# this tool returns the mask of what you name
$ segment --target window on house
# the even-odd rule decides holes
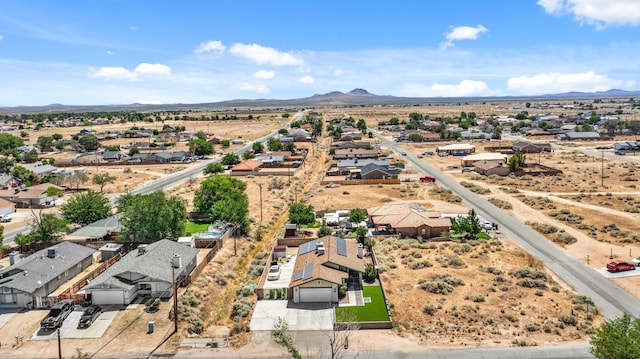
[[[151,288],[151,284],[146,283],[142,283],[140,284],[139,285],[139,289],[142,290],[149,290],[150,292]]]

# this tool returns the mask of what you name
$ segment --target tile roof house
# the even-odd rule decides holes
[[[93,280],[82,289],[87,293],[91,295],[93,303],[101,305],[116,304],[128,305],[138,296],[145,295],[162,298],[170,298],[172,294],[173,279],[172,272],[175,276],[177,284],[184,283],[184,280],[196,266],[198,249],[183,245],[171,240],[164,239],[147,245],[139,245],[138,249],[130,252]]]
[[[231,175],[245,175],[253,173],[258,172],[263,163],[252,159],[248,159],[236,165],[231,168]]]
[[[382,167],[389,167],[390,163],[388,160],[363,159],[357,159],[347,159],[338,161],[337,165],[339,174],[348,174],[354,169],[361,169],[365,166],[369,164],[375,164]]]
[[[53,187],[62,190],[62,187],[57,186],[50,183],[43,183],[25,188],[16,192],[16,190],[4,190],[0,191],[0,198],[2,198],[23,206],[36,206],[49,205],[55,202],[59,197],[55,195],[50,196],[46,194],[49,187]]]
[[[439,236],[444,232],[450,230],[451,222],[450,218],[443,218],[438,211],[432,211],[422,207],[406,203],[400,203],[398,204],[387,204],[380,206],[367,208],[367,212],[376,231],[380,231],[400,234],[403,237],[412,237],[425,239]]]
[[[37,308],[42,306],[43,298],[53,292],[60,286],[91,265],[94,261],[93,256],[96,251],[88,247],[69,242],[62,242],[51,247],[40,250],[31,255],[16,262],[0,272],[0,307],[29,307],[30,303]]]
[[[365,260],[363,256],[363,247],[354,239],[347,239],[331,236],[327,236],[311,241],[299,246],[290,286],[293,290],[293,303],[310,302],[329,302],[334,303],[338,302],[338,289],[341,284],[351,280],[360,283],[365,267]]]

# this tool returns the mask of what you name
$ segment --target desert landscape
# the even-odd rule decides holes
[[[380,264],[380,279],[384,286],[394,324],[391,331],[364,331],[355,335],[354,350],[364,343],[364,336],[410,344],[411,349],[473,347],[542,346],[585,341],[603,320],[596,307],[589,305],[590,299],[578,293],[550,271],[537,259],[516,245],[504,234],[494,232],[490,240],[422,242],[409,239],[375,238],[374,252]],[[149,317],[142,308],[120,312],[103,338],[69,341],[63,353],[70,356],[77,347],[98,357],[107,357],[115,348],[132,347],[131,355],[141,352],[174,353],[186,350],[172,344],[183,339],[204,338],[232,338],[230,348],[215,349],[217,354],[240,356],[258,353],[266,347],[272,353],[286,353],[261,333],[239,331],[231,312],[240,288],[251,280],[257,280],[253,262],[269,253],[275,240],[282,236],[289,204],[300,200],[320,212],[372,207],[387,203],[410,203],[444,213],[466,214],[469,209],[453,196],[444,195],[438,183],[403,182],[390,185],[353,185],[323,186],[324,171],[333,163],[327,151],[334,141],[325,135],[315,144],[300,144],[312,153],[283,188],[269,188],[276,176],[245,176],[252,229],[250,235],[226,242],[197,280],[181,293],[181,298],[192,298],[193,315],[202,317],[204,328],[200,337],[189,334],[187,322],[181,323],[179,333],[171,335],[172,324],[168,317],[171,303],[161,303],[159,314],[153,316],[157,329],[153,336],[137,336],[132,333],[143,331]],[[530,160],[563,170],[561,175],[544,177],[484,176],[462,171],[458,157],[425,156],[423,160],[447,173],[459,182],[516,218],[542,233],[572,257],[589,264],[596,271],[608,262],[610,256],[628,259],[639,255],[637,210],[640,199],[636,187],[638,163],[608,157],[606,161],[585,155],[578,148],[609,145],[615,141],[572,142],[573,149],[526,157]],[[340,118],[364,119],[371,129],[393,117],[408,119],[410,113],[418,112],[433,118],[453,117],[463,112],[475,112],[479,118],[495,115],[513,114],[522,103],[501,102],[437,106],[329,108],[319,110],[324,121]],[[288,123],[278,111],[238,113],[255,117],[250,121],[166,121],[170,126],[182,125],[189,131],[250,142]],[[140,185],[185,169],[195,164],[142,165],[123,168],[104,166],[88,169],[90,175],[104,171],[118,178],[104,188],[107,195],[117,195]],[[3,341],[0,350],[7,357],[51,355],[56,345],[51,341],[34,341],[10,345]],[[192,210],[194,193],[205,176],[199,176],[166,191],[187,200],[187,208]],[[16,334],[33,332],[37,327],[10,322],[0,329],[0,337],[13,338]],[[401,144],[412,156],[452,142]],[[640,298],[639,276],[613,280],[630,293]],[[402,178],[415,178],[423,175],[398,153],[390,155],[394,161],[406,162]],[[70,136],[80,129],[76,127],[44,130]],[[216,147],[215,157],[234,151],[238,146]],[[496,145],[497,141],[472,141],[482,153],[483,147]],[[124,139],[102,142],[102,146],[130,144]],[[16,221],[5,225],[5,232],[29,221],[27,215],[24,222]],[[44,132],[28,130],[30,143]],[[31,311],[25,314],[34,318],[44,316],[44,311]],[[109,125],[93,125],[92,130],[115,129]],[[60,159],[73,155],[64,151],[53,158]],[[87,182],[83,187],[98,190],[97,186]],[[556,142],[551,136],[535,140]],[[502,139],[500,146],[514,142]],[[185,144],[178,144],[175,149],[186,149]],[[325,150],[312,152],[311,146]],[[255,297],[249,296],[249,303],[255,303]]]

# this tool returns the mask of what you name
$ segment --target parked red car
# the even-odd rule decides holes
[[[421,182],[434,182],[437,180],[434,177],[426,176],[422,177],[420,179]]]
[[[635,264],[632,262],[621,260],[616,260],[607,264],[607,270],[611,272],[617,272],[624,271],[635,270],[636,268]]]

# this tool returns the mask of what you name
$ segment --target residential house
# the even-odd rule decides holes
[[[24,164],[23,166],[27,169],[34,173],[40,179],[46,176],[48,176],[52,174],[58,170],[58,168],[52,165],[48,164],[43,164],[40,163],[36,164]]]
[[[595,140],[602,139],[602,137],[598,132],[594,132],[590,131],[588,132],[569,132],[557,135],[556,138],[558,140],[566,140],[570,141],[575,140]]]
[[[262,162],[251,159],[242,162],[236,165],[231,168],[231,175],[246,175],[255,173],[260,171],[261,165],[262,167]]]
[[[360,148],[364,149],[369,148],[371,147],[371,143],[366,141],[344,141],[346,142],[342,142],[335,145],[335,149],[337,150],[342,149],[353,149]]]
[[[518,151],[524,153],[532,153],[551,152],[552,150],[551,144],[547,143],[532,143],[521,141],[513,144],[512,148],[514,152]]]
[[[507,160],[507,155],[500,153],[480,153],[466,156],[461,159],[461,165],[464,167],[470,167],[474,166],[475,162],[481,161],[485,161],[505,164]]]
[[[410,237],[426,239],[440,236],[444,232],[450,230],[451,224],[450,218],[442,217],[439,212],[430,210],[416,205],[404,203],[398,204],[387,204],[380,206],[367,208],[367,212],[376,231],[396,233],[404,237]]]
[[[379,156],[379,151],[372,149],[371,150],[356,148],[350,148],[348,149],[336,149],[334,155],[334,159],[348,159],[353,158],[366,159],[368,158],[373,159],[377,159]]]
[[[64,237],[64,240],[89,241],[116,240],[121,229],[120,223],[119,221],[122,216],[122,212],[117,214],[97,221],[80,228]]]
[[[467,131],[462,131],[460,132],[462,140],[471,140],[475,139],[480,140],[489,139],[491,138],[491,134],[475,130],[465,130]]]
[[[313,240],[302,245],[298,249],[290,287],[293,292],[293,303],[315,302],[338,303],[338,290],[341,285],[350,281],[360,284],[365,267],[365,261],[363,254],[363,247],[354,239],[347,239],[331,236],[325,236],[317,240]]]
[[[284,164],[285,160],[284,156],[278,155],[260,155],[262,156],[257,156],[253,159],[260,162],[266,166],[280,166]]]
[[[354,169],[361,169],[365,166],[372,163],[382,167],[388,168],[390,164],[388,160],[363,159],[362,160],[355,158],[357,159],[352,159],[342,160],[338,161],[337,165],[338,169],[338,175],[344,175],[348,174]]]
[[[372,179],[397,179],[401,170],[402,169],[396,168],[390,168],[387,166],[381,166],[374,163],[370,163],[360,168],[360,178],[369,180]]]
[[[360,132],[354,131],[350,131],[348,132],[344,132],[340,135],[339,140],[342,141],[354,141],[361,140],[362,138],[362,133]]]
[[[103,151],[98,153],[98,154],[102,155],[103,159],[107,162],[119,162],[124,159],[125,155],[119,151]]]
[[[90,266],[94,261],[95,250],[84,246],[69,242],[62,242],[48,248],[43,249],[23,259],[19,259],[11,265],[0,270],[0,307],[22,307],[26,308],[47,306],[46,296],[53,292],[63,284]]]
[[[452,144],[444,146],[440,146],[436,147],[436,152],[440,153],[440,152],[444,153],[451,154],[455,152],[459,152],[474,153],[476,148],[476,146],[474,145],[462,143],[457,143],[459,144]]]
[[[3,198],[25,207],[32,206],[41,206],[53,204],[58,198],[58,196],[46,194],[49,187],[53,187],[62,190],[61,187],[48,183],[40,184],[25,188],[16,192],[16,191],[7,190],[14,193],[9,193],[6,191],[0,191],[0,198]]]
[[[7,189],[18,186],[18,182],[13,176],[9,175],[4,175],[0,176],[0,188],[5,189]]]
[[[196,266],[198,249],[183,245],[171,240],[164,239],[153,243],[139,245],[138,249],[130,252],[97,277],[92,280],[82,289],[90,295],[94,304],[103,305],[117,304],[122,305],[129,305],[137,296],[148,296],[162,298],[170,298],[173,293],[172,289],[174,278],[178,285],[185,284],[185,280]]]
[[[502,162],[497,162],[482,160],[484,161],[477,161],[473,163],[473,167],[475,172],[482,175],[488,176],[492,175],[507,176],[510,172],[510,168]]]

